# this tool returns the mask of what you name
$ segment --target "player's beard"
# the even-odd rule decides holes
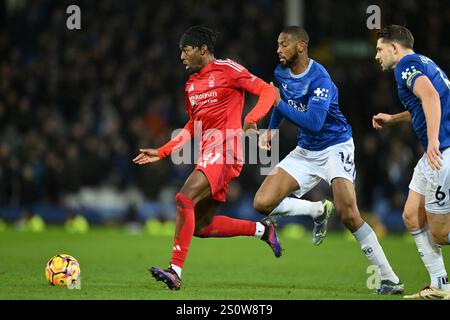
[[[189,66],[190,67],[186,70],[191,74],[198,73],[203,67],[200,59],[198,58],[194,58],[196,59],[191,59]]]
[[[288,67],[290,68],[299,57],[299,55],[297,51],[292,55],[292,56],[283,63],[281,63],[283,67]]]
[[[194,74],[200,71],[202,69],[198,67],[195,68],[189,67],[187,70],[190,75]]]
[[[192,60],[188,62],[188,68],[186,70],[190,75],[198,72],[202,69],[201,64],[195,61],[195,59],[192,59]]]
[[[395,69],[396,63],[392,61],[391,61],[388,66],[387,64],[384,71],[386,71],[387,72],[392,70]]]
[[[384,59],[383,60],[383,64],[381,65],[382,71],[387,72],[395,68],[396,64],[395,60],[394,62],[394,57],[391,55],[386,55]]]
[[[393,68],[394,70],[393,65],[393,63],[387,64],[383,63],[383,65],[381,65],[381,68],[383,72],[388,72],[392,70]]]

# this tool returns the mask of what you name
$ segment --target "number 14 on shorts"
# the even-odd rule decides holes
[[[341,156],[341,160],[344,166],[344,170],[347,172],[349,172],[352,170],[354,163],[350,153],[346,155],[342,152],[339,152],[340,156]]]

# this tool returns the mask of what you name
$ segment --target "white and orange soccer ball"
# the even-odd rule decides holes
[[[45,269],[45,275],[47,282],[52,285],[59,286],[65,286],[69,287],[74,286],[80,282],[80,266],[78,262],[74,257],[67,254],[59,254],[52,257],[47,263]]]

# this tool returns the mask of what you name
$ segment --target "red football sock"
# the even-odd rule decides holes
[[[203,238],[212,237],[224,237],[247,236],[254,236],[256,231],[256,222],[245,220],[235,219],[225,216],[215,216],[210,224],[204,228],[199,236]]]
[[[186,258],[189,248],[190,243],[194,233],[195,225],[195,218],[194,211],[195,205],[193,200],[181,193],[177,193],[176,198],[177,211],[176,220],[176,227],[174,243],[172,254],[171,264],[173,264],[182,268]]]

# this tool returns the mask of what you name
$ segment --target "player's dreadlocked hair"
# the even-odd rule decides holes
[[[219,34],[218,32],[206,26],[202,25],[194,26],[187,29],[182,36],[180,40],[180,48],[185,47],[183,46],[189,45],[193,47],[200,47],[203,43],[207,46],[210,53],[214,53],[214,47]]]
[[[308,44],[310,39],[308,34],[304,28],[297,26],[289,26],[287,27],[286,27],[280,32],[289,34],[299,40],[301,40]]]
[[[384,28],[377,33],[377,39],[383,38],[382,41],[393,42],[393,41],[397,42],[404,47],[408,49],[413,49],[414,42],[414,38],[410,30],[403,26],[397,25],[391,25]]]

